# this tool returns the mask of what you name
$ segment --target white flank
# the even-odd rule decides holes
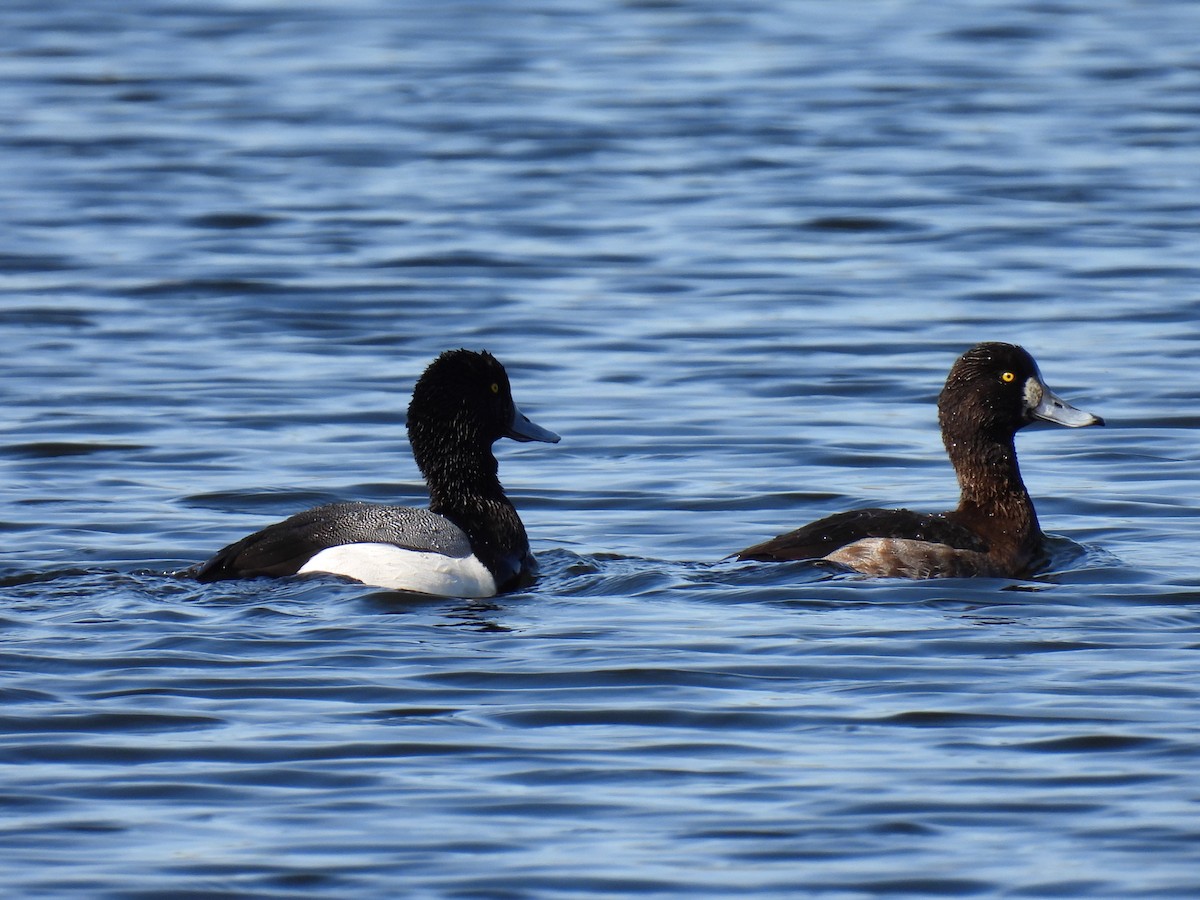
[[[490,597],[496,594],[495,580],[485,566],[473,555],[463,558],[455,558],[436,553],[410,550],[383,543],[356,543],[331,547],[317,553],[300,569],[299,573],[322,572],[346,576],[372,586],[451,597],[474,598]]]

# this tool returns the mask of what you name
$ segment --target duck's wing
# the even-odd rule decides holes
[[[871,508],[835,514],[742,550],[734,555],[741,560],[776,561],[819,559],[845,546],[866,538],[898,538],[947,545],[955,549],[986,552],[987,544],[978,534],[940,514],[917,513],[906,509],[887,509]]]
[[[295,574],[313,555],[328,547],[359,543],[385,543],[412,550],[436,553],[457,558],[467,557],[473,552],[467,535],[448,519],[427,509],[356,503],[334,503],[307,510],[252,534],[224,548],[206,562],[188,572],[199,581],[205,582],[261,576],[277,577]]]

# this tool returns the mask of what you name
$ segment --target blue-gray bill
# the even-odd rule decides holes
[[[558,443],[561,439],[559,435],[536,424],[521,412],[519,408],[514,403],[513,412],[513,419],[506,434],[507,437],[520,442],[528,442],[535,441],[551,443]]]
[[[1031,405],[1030,414],[1033,418],[1070,427],[1081,427],[1105,424],[1104,420],[1100,417],[1077,408],[1061,399],[1042,382],[1031,378],[1026,388],[1027,397],[1034,401]]]

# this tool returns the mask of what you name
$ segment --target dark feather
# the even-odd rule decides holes
[[[887,509],[871,508],[835,514],[740,551],[736,556],[742,560],[774,561],[819,559],[840,548],[865,538],[903,538],[947,545],[956,549],[987,552],[987,544],[980,536],[940,514],[923,514],[904,509]]]

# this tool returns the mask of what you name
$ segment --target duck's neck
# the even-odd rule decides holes
[[[982,436],[966,440],[946,438],[946,448],[957,475],[961,490],[960,503],[950,517],[969,527],[987,540],[993,554],[1015,554],[1032,557],[1040,553],[1042,536],[1033,504],[1020,476],[1013,436],[999,438]]]
[[[448,516],[471,534],[472,529],[466,527],[511,517],[519,524],[514,507],[506,496],[498,477],[498,463],[488,448],[481,448],[470,454],[434,455],[423,461],[422,469],[430,492],[430,510]]]
[[[430,493],[430,510],[448,518],[466,533],[476,556],[495,573],[523,567],[529,554],[528,537],[515,508],[505,494],[499,479],[497,461],[486,446],[470,454],[431,454],[419,461]]]

